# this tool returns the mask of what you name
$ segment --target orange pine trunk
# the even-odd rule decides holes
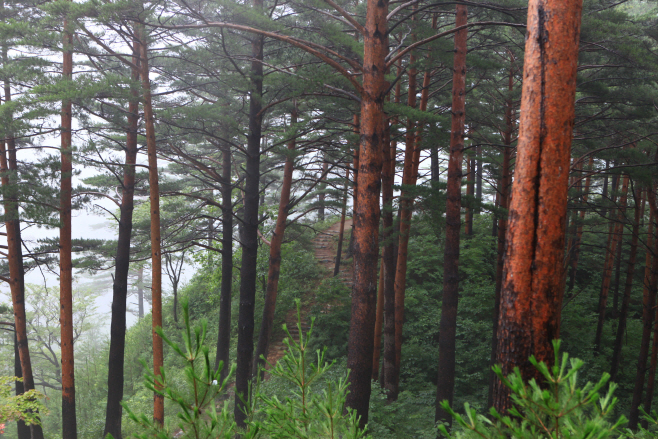
[[[582,0],[529,0],[520,121],[514,184],[512,188],[499,316],[497,360],[506,376],[517,366],[525,379],[540,378],[537,371],[528,360],[532,354],[539,361],[552,364],[554,360],[553,340],[559,338],[560,314],[564,286],[562,282],[571,142],[574,123],[574,108]],[[494,406],[500,412],[507,412],[511,404],[508,389],[497,379],[494,388]]]
[[[382,145],[385,134],[385,118],[383,107],[387,86],[385,77],[388,48],[387,26],[388,0],[368,0],[365,24],[363,74],[363,93],[361,97],[360,145],[357,184],[358,189],[354,219],[354,275],[350,329],[348,343],[347,367],[351,371],[349,377],[349,393],[346,400],[346,406],[355,410],[360,417],[360,426],[367,425],[371,388],[372,364],[377,283],[377,264],[379,245],[379,224],[380,210],[379,201],[382,160]]]
[[[162,268],[159,185],[157,151],[149,74],[148,51],[144,26],[140,26],[141,78],[143,91],[143,102],[149,172],[150,227],[151,235],[152,281],[151,289],[152,297],[152,328],[153,350],[153,365],[156,383],[159,382],[163,365],[163,339],[154,331],[162,326]],[[153,418],[160,425],[164,425],[164,397],[154,392],[154,409]]]

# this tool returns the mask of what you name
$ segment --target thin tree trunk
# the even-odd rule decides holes
[[[254,359],[253,374],[257,374],[264,364],[269,351],[269,341],[273,327],[281,262],[281,249],[286,228],[286,224],[290,207],[290,198],[294,167],[294,158],[293,154],[296,148],[296,136],[288,142],[288,153],[286,157],[277,219],[270,246],[270,254],[265,301],[258,342]],[[291,128],[297,124],[297,113],[296,102],[293,100],[293,109],[291,113]]]
[[[71,141],[72,113],[71,99],[65,99],[62,103],[61,126],[61,182],[60,205],[60,315],[61,337],[62,393],[62,439],[75,439],[77,435],[77,428],[75,402],[75,384],[73,316],[72,305],[72,243],[71,239],[72,201],[72,148]],[[65,18],[64,25],[62,74],[64,81],[71,81],[73,66],[71,47],[72,43],[72,35],[68,28],[68,23]]]
[[[554,356],[552,341],[559,338],[560,315],[564,286],[562,281],[571,141],[574,122],[574,107],[578,50],[582,0],[529,0],[520,122],[515,171],[515,182],[512,189],[498,328],[498,362],[506,376],[517,366],[525,379],[540,378],[537,370],[528,360],[531,355],[549,365],[553,364]],[[509,390],[497,379],[494,388],[494,407],[500,412],[506,413],[511,405]]]
[[[514,130],[515,118],[515,110],[511,95],[513,91],[514,83],[514,56],[510,53],[510,59],[511,63],[509,72],[508,83],[508,98],[506,101],[505,112],[506,128],[503,138],[503,158],[501,178],[497,192],[497,199],[500,201],[498,207],[507,210],[509,206],[509,197],[511,180],[512,174],[511,170],[512,142],[512,135]],[[490,361],[490,366],[493,367],[497,358],[498,332],[498,322],[500,307],[501,288],[502,284],[506,235],[507,229],[507,216],[503,216],[496,224],[497,238],[497,258],[495,288],[495,296],[493,322],[492,343]],[[490,374],[488,397],[488,405],[490,408],[493,404],[493,394],[494,384],[496,377],[492,370]]]
[[[245,428],[247,401],[250,397],[249,388],[252,366],[256,282],[257,276],[259,187],[260,175],[260,147],[262,127],[263,57],[264,38],[260,36],[252,36],[252,61],[250,71],[249,125],[246,154],[244,208],[241,242],[242,246],[242,261],[240,273],[240,303],[238,321],[237,373],[236,377],[235,408],[234,412],[236,422],[239,428]],[[263,0],[253,0],[253,9],[256,14],[263,14]]]
[[[382,194],[382,213],[381,217],[382,227],[382,254],[380,262],[380,271],[377,296],[377,304],[375,328],[375,342],[374,346],[372,380],[379,381],[383,329],[386,287],[387,278],[386,274],[387,256],[390,260],[390,252],[392,249],[392,240],[390,239],[392,222],[392,207],[393,179],[391,163],[391,148],[390,123],[388,119],[385,122],[385,136],[383,144],[383,157],[382,172],[381,176],[382,184],[381,190]]]
[[[617,240],[617,250],[615,258],[615,275],[613,285],[613,295],[612,318],[618,318],[619,314],[619,295],[621,276],[621,266],[624,242],[624,227],[620,227],[619,230]]]
[[[473,234],[473,215],[474,211],[473,207],[474,187],[474,160],[468,157],[466,159],[466,174],[467,178],[466,189],[466,195],[468,202],[466,207],[465,222],[465,235],[470,236]]]
[[[19,187],[15,140],[12,136],[12,129],[8,127],[8,138],[0,140],[0,179],[4,191],[3,206],[5,210],[5,224],[7,236],[7,257],[10,280],[10,291],[12,299],[14,318],[14,326],[23,380],[22,384],[25,391],[34,389],[34,383],[31,359],[28,344],[25,304],[24,271],[18,197]],[[41,425],[30,425],[32,439],[43,439],[43,433]],[[4,84],[5,104],[11,102],[11,90],[9,81],[5,79]],[[2,45],[3,65],[8,65],[7,47]],[[9,110],[8,115],[9,120],[13,122],[13,114]]]
[[[318,217],[319,221],[325,221],[325,205],[326,195],[324,191],[326,190],[326,183],[321,183],[319,188],[320,192],[318,198],[319,209],[318,210]],[[322,169],[321,180],[325,180],[328,168],[328,162],[324,159]]]
[[[444,255],[443,291],[439,338],[439,353],[435,421],[446,422],[452,426],[452,417],[441,407],[440,402],[446,400],[452,405],[453,400],[455,376],[455,345],[457,312],[459,292],[459,259],[460,249],[462,160],[463,154],[465,130],[465,91],[467,40],[467,29],[462,29],[455,34],[455,51],[453,67],[452,114],[450,153],[448,172],[446,211],[446,237]],[[463,26],[467,24],[467,6],[458,4],[456,8],[456,26]]]
[[[582,199],[583,207],[580,212],[579,218],[579,222],[577,226],[575,241],[573,244],[573,255],[571,259],[571,269],[568,290],[569,293],[574,288],[577,269],[580,252],[580,248],[582,240],[583,228],[583,222],[585,217],[586,211],[585,207],[587,203],[591,180],[591,176],[589,173],[592,169],[593,163],[593,156],[591,156],[588,165],[588,174],[585,180],[585,184],[584,191],[582,195]]]
[[[647,190],[650,208],[650,216],[647,237],[647,249],[645,259],[645,266],[643,286],[643,311],[642,315],[643,327],[642,336],[638,358],[633,394],[629,418],[629,427],[634,431],[637,427],[639,419],[639,408],[641,404],[650,345],[654,310],[656,296],[655,273],[658,268],[658,257],[654,257],[654,252],[658,251],[658,241],[654,248],[654,223],[656,219],[655,212],[656,203],[655,196],[655,189],[653,190]]]
[[[404,304],[405,300],[408,247],[410,228],[414,198],[412,186],[416,185],[416,175],[414,174],[416,153],[416,143],[415,122],[409,117],[406,125],[405,148],[405,155],[403,168],[402,187],[400,194],[400,213],[398,251],[395,278],[395,359],[394,367],[388,378],[388,400],[396,400],[399,392],[399,379],[401,364],[402,335],[404,320]],[[410,67],[408,74],[408,93],[407,106],[413,110],[416,106],[416,83],[417,71],[415,67],[416,59],[412,51],[409,61]]]
[[[396,168],[397,150],[397,142],[390,142],[390,156],[385,158],[383,165],[382,182],[382,202],[384,207],[383,216],[385,246],[383,250],[383,258],[385,266],[384,295],[384,356],[380,378],[381,387],[385,388],[390,396],[390,394],[395,376],[395,282],[397,259],[396,241],[400,239],[395,235],[398,229],[394,226],[393,215],[393,198],[394,192],[393,187]],[[401,90],[400,80],[395,86],[394,103],[398,104],[400,100]],[[395,126],[398,124],[398,117],[394,115],[390,125]],[[401,66],[398,62],[397,69],[397,75],[401,74]],[[389,141],[390,139],[390,126],[389,127]]]
[[[138,273],[137,283],[138,305],[138,318],[141,320],[144,316],[144,302],[143,279],[143,273],[144,267],[140,266]]]
[[[154,119],[149,74],[148,51],[145,28],[139,25],[139,32],[141,59],[141,77],[143,92],[143,104],[148,157],[149,176],[150,223],[152,270],[152,282],[151,286],[152,302],[153,367],[156,378],[156,386],[160,382],[161,370],[163,366],[163,339],[154,331],[162,326],[162,268],[159,183],[157,153]],[[162,426],[164,422],[164,397],[154,392],[154,410],[153,417],[156,423]]]
[[[357,205],[358,188],[359,156],[359,143],[357,143],[354,150],[353,163],[353,219],[355,216]],[[348,257],[353,257],[354,235],[355,222],[353,221],[351,226],[352,232],[351,231],[347,252]],[[360,132],[360,117],[358,113],[353,116],[353,129],[356,135]]]
[[[345,186],[344,190],[344,194],[342,206],[340,226],[337,247],[337,252],[335,260],[334,277],[338,275],[340,271],[340,267],[341,261],[343,244],[347,202],[348,195],[349,177],[349,167],[346,167]]]
[[[483,195],[483,189],[482,166],[482,146],[476,146],[476,164],[475,168],[476,176],[476,206],[475,213],[479,215],[481,212],[481,206]]]
[[[130,259],[134,188],[135,184],[135,169],[137,150],[139,96],[137,87],[131,91],[132,98],[129,104],[123,182],[117,248],[115,260],[115,269],[113,287],[112,314],[110,332],[110,342],[108,366],[108,391],[106,409],[106,417],[103,438],[110,434],[116,439],[121,439],[122,409],[121,403],[123,396],[125,340],[126,326],[126,313]],[[139,46],[136,40],[133,44],[133,53],[132,62],[138,67],[132,70],[132,80],[139,82]]]
[[[609,243],[605,261],[602,286],[598,308],[598,319],[594,342],[594,349],[595,353],[599,352],[600,348],[604,323],[609,289],[614,255],[620,234],[617,230],[622,228],[625,217],[625,212],[627,200],[627,195],[629,178],[628,175],[624,175],[623,179],[621,196],[618,215],[618,222],[610,225],[611,230],[614,226],[614,232],[609,235]]]
[[[220,299],[220,305],[217,348],[215,363],[215,370],[217,370],[222,362],[221,381],[227,377],[229,368],[231,314],[233,263],[233,223],[232,200],[231,167],[231,155],[230,146],[227,142],[224,147],[222,159],[222,181],[221,185],[222,201],[222,272]]]
[[[647,386],[644,403],[644,407],[645,412],[650,413],[652,404],[655,381],[656,372],[658,364],[658,308],[657,308],[654,316],[653,337],[650,360],[650,365],[648,373]],[[658,272],[658,257],[654,257],[652,279],[652,293],[655,297],[657,293],[656,291],[658,284],[657,274]],[[648,428],[648,421],[643,419],[641,424],[644,429]],[[655,248],[658,249],[658,236],[655,240]],[[656,217],[656,212],[654,212],[654,217]]]
[[[621,359],[621,353],[624,335],[626,328],[633,282],[639,235],[640,220],[644,213],[644,196],[639,189],[635,189],[633,193],[635,202],[634,209],[635,214],[633,224],[630,250],[624,293],[619,319],[611,364],[611,371],[610,373],[612,381],[617,381],[617,375]]]
[[[354,219],[354,275],[350,330],[348,342],[347,366],[350,370],[349,381],[349,393],[346,398],[346,406],[355,410],[360,419],[360,427],[367,425],[371,388],[372,364],[377,282],[377,264],[379,245],[379,224],[380,210],[379,201],[382,160],[382,144],[385,134],[385,118],[383,107],[387,86],[385,78],[388,47],[387,26],[388,0],[368,0],[364,32],[363,91],[361,98],[361,112],[359,165],[357,182],[358,194]]]

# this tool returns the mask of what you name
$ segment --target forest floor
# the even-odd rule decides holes
[[[325,279],[333,276],[337,248],[338,238],[340,231],[340,220],[323,232],[319,233],[313,240],[313,244],[315,257],[322,269],[323,273],[319,280],[318,285]],[[270,348],[267,360],[269,364],[267,365],[268,369],[282,358],[287,349],[284,340],[287,336],[284,332],[277,332],[270,344]],[[309,314],[312,307],[316,304],[314,300],[315,291],[308,291],[302,299],[301,316],[301,327],[304,334],[310,329]],[[296,309],[292,308],[287,314],[284,321],[290,334],[295,341],[299,342],[299,333],[297,325]],[[353,264],[342,264],[338,276],[348,287],[352,288],[353,270]],[[352,218],[345,218],[344,238],[352,225]],[[343,259],[347,251],[348,242],[344,241],[343,246]],[[331,303],[326,305],[327,310],[331,307]]]

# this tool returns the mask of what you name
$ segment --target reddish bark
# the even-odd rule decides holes
[[[62,439],[75,439],[77,435],[77,429],[75,403],[75,385],[73,317],[72,306],[72,243],[71,239],[72,201],[72,147],[71,143],[72,107],[70,99],[65,99],[62,103],[61,126],[61,182],[60,205],[60,314],[61,338],[62,404]],[[72,44],[72,35],[69,31],[66,19],[64,25],[63,55],[62,74],[64,81],[72,81],[73,64],[71,48]]]
[[[621,197],[619,205],[618,221],[614,226],[614,232],[609,235],[609,242],[604,265],[604,269],[601,293],[599,300],[597,329],[595,334],[594,345],[595,353],[600,352],[600,347],[607,303],[608,294],[609,290],[613,264],[613,260],[616,248],[619,243],[618,239],[622,236],[620,231],[623,227],[623,221],[625,218],[625,213],[629,178],[628,175],[624,175],[623,180]],[[610,228],[612,229],[613,225],[611,222]]]
[[[119,230],[115,263],[115,270],[113,286],[112,314],[110,332],[110,344],[108,366],[108,392],[106,408],[106,416],[103,437],[111,434],[114,439],[122,439],[121,427],[122,413],[121,402],[123,398],[125,340],[129,265],[130,265],[130,248],[132,225],[136,157],[138,148],[137,141],[139,116],[138,112],[139,104],[139,95],[137,87],[131,91],[132,100],[129,102],[127,135],[126,139],[125,160],[120,211]],[[139,81],[139,45],[136,40],[133,44],[133,53],[132,62],[138,67],[132,69],[132,81]]]
[[[634,212],[634,217],[628,265],[626,273],[626,279],[616,336],[611,363],[611,380],[616,382],[621,358],[621,352],[629,309],[636,259],[639,235],[640,220],[644,213],[644,196],[639,189],[635,189],[633,194],[635,199]]]
[[[654,257],[654,252],[658,251],[658,240],[654,248],[654,224],[656,217],[654,211],[656,206],[655,193],[655,186],[653,191],[648,189],[648,194],[650,209],[650,214],[647,238],[647,249],[645,259],[645,266],[643,286],[643,311],[642,315],[643,327],[642,336],[638,358],[635,382],[629,418],[629,428],[636,429],[639,421],[639,408],[641,403],[650,344],[656,293],[655,274],[658,269],[658,257]]]
[[[258,369],[264,365],[269,349],[269,341],[273,325],[281,263],[281,247],[283,242],[290,205],[290,197],[294,167],[294,153],[296,146],[296,136],[288,142],[288,152],[285,163],[277,220],[271,241],[268,274],[263,313],[260,332],[254,360],[253,374],[258,373]],[[296,103],[291,114],[291,126],[297,124],[297,114]]]
[[[151,240],[152,280],[151,290],[152,298],[152,328],[153,350],[153,367],[156,378],[156,386],[160,382],[161,370],[163,366],[163,339],[154,331],[162,326],[162,268],[159,183],[157,153],[155,130],[149,75],[148,50],[144,26],[139,26],[139,33],[141,60],[141,77],[143,96],[143,103],[149,171],[150,228]],[[153,419],[161,426],[164,422],[164,397],[154,392],[154,410]]]
[[[397,400],[399,388],[399,380],[401,361],[402,336],[404,320],[404,308],[406,285],[408,246],[410,227],[414,197],[410,192],[410,187],[416,184],[415,166],[416,152],[416,145],[415,122],[409,117],[407,121],[405,140],[405,154],[402,181],[402,189],[400,195],[400,212],[399,237],[395,281],[395,360],[394,367],[389,378],[388,400]],[[408,75],[408,92],[407,107],[416,108],[416,79],[417,71],[415,67],[416,59],[412,51],[409,62],[411,66]]]
[[[554,359],[552,341],[559,337],[560,313],[564,286],[562,282],[571,140],[574,123],[574,107],[578,50],[582,0],[529,0],[520,122],[514,182],[510,206],[498,329],[498,361],[505,376],[517,366],[525,379],[539,378],[537,370],[528,360],[531,355],[547,364],[552,364]],[[494,388],[494,406],[500,412],[507,412],[511,404],[508,389],[497,379]]]
[[[453,66],[452,110],[451,138],[448,171],[446,211],[446,237],[444,254],[443,294],[439,335],[439,353],[435,421],[447,422],[451,426],[452,418],[439,404],[446,399],[452,406],[455,377],[455,345],[457,312],[459,292],[459,260],[460,248],[462,162],[465,132],[465,113],[467,30],[463,29],[455,33],[455,52]],[[456,26],[463,26],[467,24],[467,6],[457,4],[456,9]]]
[[[379,378],[379,366],[381,354],[383,321],[384,300],[384,296],[383,292],[384,288],[385,270],[384,261],[382,256],[380,264],[377,295],[376,312],[373,359],[372,374],[372,380],[377,381]]]
[[[357,182],[358,192],[354,220],[354,275],[350,331],[349,336],[347,366],[350,371],[349,380],[349,393],[346,400],[346,406],[355,409],[360,418],[360,425],[364,426],[368,420],[369,401],[371,390],[372,363],[377,282],[377,264],[379,245],[379,222],[380,210],[379,201],[382,160],[382,145],[385,135],[385,118],[383,107],[387,85],[385,78],[386,66],[385,58],[388,52],[387,24],[388,0],[368,0],[364,34],[363,91],[361,98],[361,114],[359,164]]]
[[[0,141],[0,178],[4,193],[3,204],[5,211],[5,223],[7,238],[7,259],[10,279],[9,283],[14,316],[14,325],[16,337],[16,348],[18,352],[24,391],[34,390],[34,381],[27,334],[25,304],[24,271],[18,197],[17,164],[15,139],[10,136]],[[32,439],[43,439],[43,432],[40,425],[31,425]],[[5,103],[11,102],[11,89],[7,80],[4,85]],[[3,61],[7,61],[6,48],[3,47]],[[14,119],[10,112],[9,117]]]

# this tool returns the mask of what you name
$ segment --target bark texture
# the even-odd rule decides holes
[[[520,122],[514,185],[512,189],[507,236],[507,246],[501,294],[497,358],[504,374],[508,374],[517,366],[525,379],[537,377],[537,371],[527,359],[532,355],[539,361],[552,365],[554,358],[552,341],[559,337],[560,312],[563,294],[562,273],[563,267],[571,141],[574,122],[574,106],[582,0],[529,0]],[[501,412],[507,412],[511,404],[508,389],[497,379],[494,388],[494,407]]]
[[[374,331],[377,284],[377,264],[379,245],[379,224],[380,210],[379,201],[382,160],[382,146],[385,134],[385,118],[383,107],[387,84],[385,79],[386,65],[385,58],[388,52],[387,24],[388,0],[368,0],[364,36],[363,91],[361,98],[360,145],[357,183],[358,191],[354,219],[354,274],[350,330],[349,334],[347,366],[350,371],[349,380],[349,393],[346,400],[346,406],[355,410],[360,417],[360,425],[364,426],[368,420],[369,400],[371,392],[372,361],[374,341]]]

